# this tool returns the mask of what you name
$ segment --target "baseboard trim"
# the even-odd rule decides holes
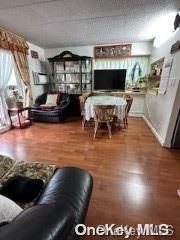
[[[164,146],[164,141],[160,135],[158,134],[156,130],[148,120],[144,114],[142,117],[152,132],[153,134],[161,145]]]
[[[1,134],[9,130],[10,128],[9,124],[8,126],[2,127],[0,127],[0,134]]]
[[[133,112],[129,112],[129,116],[132,117],[143,117],[143,113]]]

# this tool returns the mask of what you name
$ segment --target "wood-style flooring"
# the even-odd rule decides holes
[[[161,146],[154,137],[142,118],[129,118],[129,126],[127,130],[116,131],[112,132],[112,139],[108,139],[107,132],[98,132],[96,140],[93,137],[93,128],[87,128],[83,131],[81,128],[81,120],[75,118],[66,123],[60,124],[50,124],[34,123],[31,127],[21,130],[15,129],[0,135],[0,153],[18,160],[47,162],[62,166],[76,166],[87,170],[94,176],[94,188],[86,220],[88,226],[95,226],[106,223],[111,224],[136,226],[139,223],[149,223],[158,224],[165,223],[174,225],[175,235],[167,239],[180,240],[180,199],[177,195],[176,191],[180,186],[180,151],[166,149]],[[82,239],[125,239],[122,237],[85,237]],[[146,237],[141,239],[165,239],[162,237],[156,236]],[[136,239],[134,236],[129,239]]]

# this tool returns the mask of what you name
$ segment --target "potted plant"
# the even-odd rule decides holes
[[[141,89],[146,89],[147,87],[148,78],[145,74],[145,76],[140,78],[139,80],[139,84]]]
[[[23,108],[23,103],[22,98],[23,100],[22,95],[21,97],[17,88],[14,88],[13,91],[14,103],[15,101],[16,108]]]

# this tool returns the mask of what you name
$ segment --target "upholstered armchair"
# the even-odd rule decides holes
[[[71,112],[70,105],[70,101],[69,94],[67,93],[60,93],[60,96],[57,101],[57,105],[49,109],[42,108],[42,107],[40,106],[45,105],[47,98],[47,93],[44,93],[36,98],[35,103],[31,108],[31,117],[33,121],[44,122],[63,122],[69,116]]]

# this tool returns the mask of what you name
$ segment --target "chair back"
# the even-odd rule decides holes
[[[92,96],[92,93],[88,92],[84,93],[82,95],[85,99],[85,101],[88,97]]]
[[[129,95],[126,99],[127,104],[126,107],[125,111],[126,115],[127,117],[129,112],[130,111],[133,100],[134,99],[130,96]]]
[[[112,122],[114,118],[114,114],[115,106],[113,105],[94,105],[94,119],[95,121],[103,123],[109,121],[107,122]]]
[[[123,93],[121,93],[118,92],[113,94],[116,98],[117,97],[123,98]]]
[[[91,93],[84,93],[83,95],[79,96],[79,101],[80,105],[81,115],[84,115],[85,109],[85,102],[88,97],[92,95]]]
[[[79,96],[79,101],[80,105],[81,115],[84,115],[85,109],[85,100],[86,100],[83,96]]]

